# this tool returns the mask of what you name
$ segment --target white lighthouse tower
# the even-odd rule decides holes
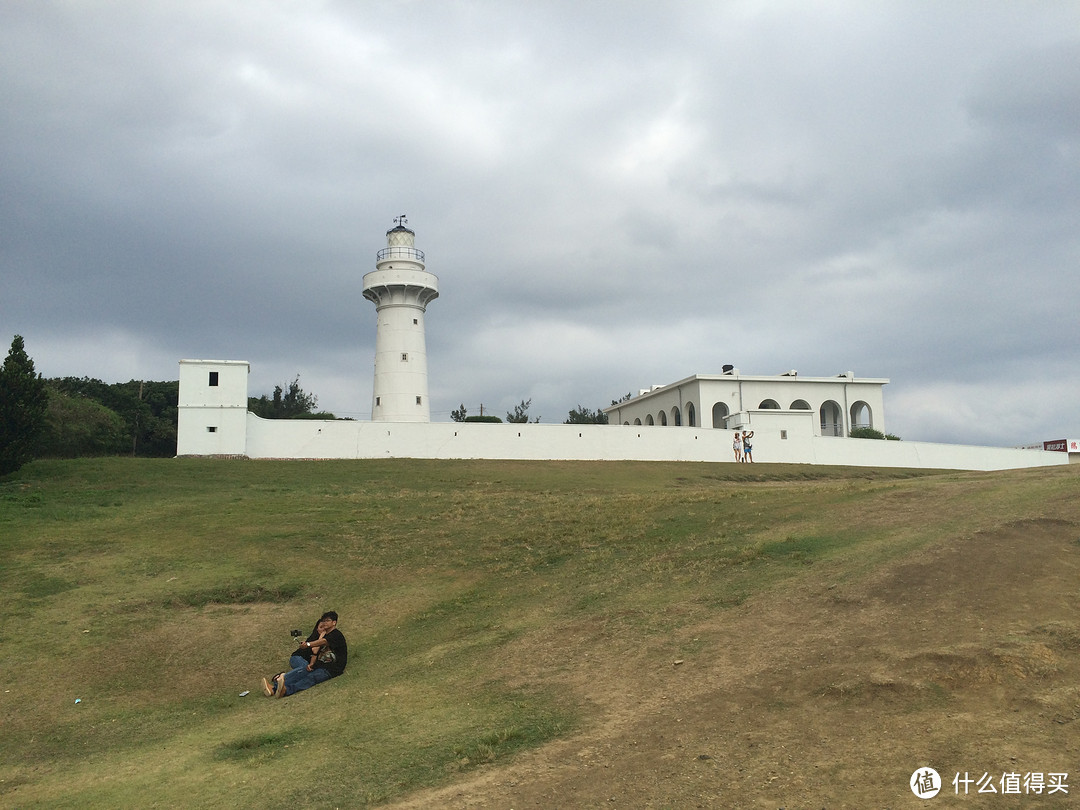
[[[376,269],[364,275],[364,296],[376,305],[377,326],[372,409],[372,420],[392,422],[430,422],[430,409],[428,398],[427,363],[424,318],[427,304],[438,297],[438,278],[425,270],[424,253],[414,247],[415,233],[405,226],[406,219],[403,215],[395,219],[397,225],[386,233],[388,246],[377,253]]]

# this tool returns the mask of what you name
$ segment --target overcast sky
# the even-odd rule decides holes
[[[1080,3],[927,0],[827,2],[361,2],[185,0],[51,2],[0,3],[0,341],[21,334],[40,374],[117,380],[176,380],[180,358],[248,360],[252,396],[294,379],[336,415],[370,419],[376,315],[361,286],[396,217],[404,212],[442,292],[426,312],[432,420],[445,421],[458,405],[501,415],[525,398],[544,423],[561,422],[573,406],[602,407],[628,392],[735,364],[744,374],[885,376],[886,429],[906,439],[1003,445],[1079,436],[1080,188]]]

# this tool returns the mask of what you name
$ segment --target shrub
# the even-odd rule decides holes
[[[879,431],[869,427],[856,427],[851,430],[849,434],[850,438],[871,439],[885,440],[885,434]]]

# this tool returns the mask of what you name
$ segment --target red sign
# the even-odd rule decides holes
[[[1068,440],[1064,439],[1059,440],[1044,441],[1043,448],[1046,451],[1053,451],[1068,452]]]

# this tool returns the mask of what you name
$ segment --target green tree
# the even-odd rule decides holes
[[[564,421],[564,424],[608,424],[608,416],[599,408],[594,412],[587,408],[579,404],[577,408],[569,411],[568,419]]]
[[[462,403],[459,408],[451,411],[451,419],[456,422],[464,422],[467,418],[467,410],[463,403]]]
[[[304,391],[299,385],[299,375],[285,388],[279,385],[275,387],[271,398],[266,395],[256,398],[249,398],[248,409],[260,417],[274,419],[306,418],[335,419],[333,414],[322,412],[315,412],[318,402],[317,397]]]
[[[48,405],[43,428],[39,437],[35,455],[40,457],[67,458],[117,455],[130,450],[130,435],[122,417],[98,401],[84,396],[73,396],[58,389],[53,381],[47,381]]]
[[[135,427],[138,455],[158,457],[172,457],[176,452],[179,382],[175,381],[158,382],[154,381],[138,382],[132,381],[125,384],[134,396],[136,385],[140,415],[140,419]]]
[[[33,361],[26,353],[22,336],[15,335],[8,354],[0,370],[0,476],[7,475],[18,470],[21,466],[32,459],[38,438],[44,424],[48,401],[45,384],[40,375],[35,372]]]
[[[530,420],[528,414],[528,410],[531,405],[531,398],[528,400],[523,400],[519,405],[515,406],[513,412],[508,412],[506,416],[506,422],[513,423],[529,423],[527,422],[539,423],[540,417]]]
[[[133,455],[148,457],[170,457],[175,455],[178,393],[179,387],[178,381],[147,381],[131,380],[125,383],[105,383],[97,379],[68,377],[48,380],[50,386],[67,395],[93,400],[120,415],[124,422],[126,433],[126,449]]]

